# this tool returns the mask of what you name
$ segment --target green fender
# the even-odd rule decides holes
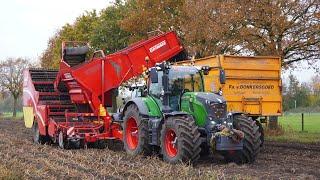
[[[134,104],[138,107],[139,111],[139,112],[142,116],[149,117],[158,117],[158,118],[162,117],[162,113],[159,106],[155,100],[152,97],[148,96],[146,97],[142,97],[134,98],[127,102],[123,110],[123,112],[124,113],[128,106],[132,104]],[[124,114],[122,116],[123,118]]]

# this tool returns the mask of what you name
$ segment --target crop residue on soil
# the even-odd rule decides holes
[[[239,166],[233,163],[227,164],[220,160],[212,157],[203,157],[195,166],[183,165],[172,165],[165,163],[156,157],[131,157],[127,155],[120,149],[115,150],[103,149],[89,149],[61,150],[57,146],[33,144],[31,140],[32,135],[31,130],[24,127],[23,121],[13,120],[0,120],[0,179],[5,178],[19,178],[30,179],[39,178],[60,179],[65,178],[88,179],[120,179],[124,178],[145,179],[174,179],[181,178],[196,179],[223,178],[252,179],[281,178],[285,179],[292,178],[304,178],[315,179],[320,177],[320,150],[315,147],[302,147],[291,144],[283,144],[272,142],[267,142],[255,163]]]

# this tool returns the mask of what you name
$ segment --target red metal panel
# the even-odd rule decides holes
[[[46,125],[48,124],[47,113],[46,105],[38,105],[37,107],[37,111],[39,112],[36,117],[37,122],[38,120],[39,131],[41,135],[46,135],[47,131],[46,133]]]
[[[99,96],[102,94],[101,89],[101,69],[102,61],[106,61],[104,63],[104,92],[108,92],[112,89],[119,87],[122,83],[133,77],[140,75],[148,66],[153,67],[156,63],[160,63],[172,57],[177,54],[183,50],[183,48],[180,44],[178,38],[174,32],[169,32],[144,41],[141,41],[125,49],[113,54],[109,55],[104,58],[96,59],[77,67],[71,70],[73,78],[80,84],[87,89],[95,96]],[[147,66],[146,62],[146,58],[150,60]],[[100,104],[94,104],[94,107],[98,107]],[[112,97],[105,97],[109,101]]]

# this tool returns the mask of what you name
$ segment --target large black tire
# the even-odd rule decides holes
[[[162,127],[161,134],[161,153],[163,156],[164,161],[174,164],[183,162],[188,164],[188,162],[193,163],[199,159],[201,150],[200,145],[201,145],[200,134],[193,118],[189,116],[173,116],[166,119]],[[167,150],[173,148],[170,148],[170,140],[171,133],[174,138],[175,136],[174,143],[174,147],[176,150],[176,152],[172,154],[172,150]]]
[[[264,141],[264,130],[262,125],[260,121],[255,121],[258,127],[259,127],[259,131],[261,135],[260,137],[260,141],[261,141],[260,147],[263,147]]]
[[[126,152],[130,155],[134,156],[139,155],[148,155],[152,152],[151,147],[148,142],[148,135],[149,137],[148,128],[148,121],[144,120],[143,119],[140,115],[138,107],[134,104],[130,104],[126,109],[124,114],[123,131],[123,136],[124,148]],[[132,132],[133,128],[132,129],[134,123],[135,121],[137,129],[136,132]],[[134,139],[136,140],[131,140]]]
[[[50,139],[46,136],[41,135],[39,131],[38,123],[36,122],[34,122],[32,127],[33,135],[33,142],[37,144],[44,144],[48,142],[50,141],[47,139]]]
[[[105,149],[108,145],[108,142],[105,140],[97,140],[94,144],[95,148],[101,149]]]
[[[249,118],[243,115],[235,115],[234,118],[234,125],[235,129],[241,130],[244,134],[243,145],[243,149],[239,151],[227,151],[227,153],[224,153],[225,159],[230,162],[234,162],[238,164],[250,163],[254,162],[257,156],[260,151],[261,146],[261,141],[260,139],[261,135],[259,131],[259,126],[255,124],[257,123],[250,118]]]

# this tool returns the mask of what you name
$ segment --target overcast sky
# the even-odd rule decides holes
[[[301,64],[297,66],[299,67],[299,66],[301,67],[294,70],[291,69],[287,70],[282,70],[282,79],[284,83],[288,83],[288,77],[290,74],[291,73],[295,76],[296,76],[300,83],[301,82],[310,82],[311,78],[317,74],[319,75],[319,73],[318,73],[306,63],[299,63]],[[318,66],[316,67],[320,68],[320,62],[318,62],[314,64],[316,65],[314,66]]]
[[[46,47],[48,39],[60,28],[66,23],[72,23],[76,18],[87,10],[97,9],[98,11],[106,7],[111,4],[112,0],[1,0],[0,11],[0,61],[8,57],[27,57],[36,61]]]
[[[66,23],[72,23],[76,18],[87,10],[89,11],[93,9],[99,11],[111,4],[114,0],[1,0],[0,11],[0,60],[3,60],[9,57],[26,57],[34,61],[38,60],[38,58],[45,49],[49,38]],[[299,81],[308,81],[316,72],[312,70],[305,70],[306,66],[300,71],[295,70],[292,74],[296,75]],[[288,70],[284,75],[284,80],[288,76],[289,72]],[[317,64],[320,68],[320,63]]]

